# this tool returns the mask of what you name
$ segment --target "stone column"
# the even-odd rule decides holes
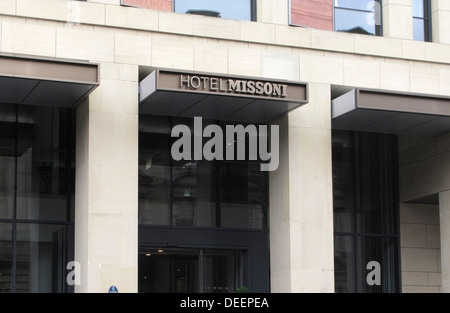
[[[108,292],[110,286],[116,286],[119,292],[137,292],[138,204],[138,66],[105,63],[101,65],[101,84],[82,105],[77,108],[76,182],[75,215],[75,261],[80,262],[81,284],[75,287],[75,292],[90,292],[101,293]]]
[[[450,44],[450,31],[449,33],[450,25],[450,1],[446,0],[431,0],[432,22],[432,36],[433,42],[448,44]]]
[[[270,242],[271,264],[271,292],[334,292],[334,257],[333,234],[332,163],[331,148],[330,85],[318,83],[309,83],[309,103],[302,107],[295,110],[278,121],[280,128],[280,166],[278,170],[270,173]]]
[[[383,32],[383,36],[388,37],[404,39],[413,39],[413,19],[412,0],[382,0],[382,18],[383,22],[382,26]]]
[[[273,0],[269,1],[265,0],[257,0],[256,8],[257,10],[257,21],[259,22],[270,23],[275,24],[288,25],[290,12],[288,12],[288,0]]]

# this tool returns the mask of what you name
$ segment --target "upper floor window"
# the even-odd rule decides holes
[[[180,13],[197,14],[231,19],[255,21],[256,19],[256,0],[229,0],[225,1],[221,0],[174,0],[174,11]]]
[[[431,17],[430,0],[413,0],[413,36],[414,40],[423,41],[427,41],[427,42],[431,41],[431,20],[430,15]]]
[[[374,35],[381,35],[381,0],[357,0],[359,1],[351,0],[334,0],[334,28],[336,31],[340,31],[363,34]]]

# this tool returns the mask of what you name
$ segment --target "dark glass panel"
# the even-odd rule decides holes
[[[70,110],[47,107],[39,107],[19,106],[19,112],[17,170],[17,218],[22,219],[32,219],[65,221],[72,217],[75,176],[73,127],[74,129],[74,115]]]
[[[260,171],[260,164],[245,163],[223,162],[220,168],[220,175],[221,187],[220,191],[221,223],[221,227],[239,228],[260,229],[264,228],[264,217],[266,198],[266,172]]]
[[[21,293],[39,293],[64,292],[66,287],[66,283],[67,245],[67,226],[61,225],[35,224],[19,224],[17,226],[17,235],[16,292]]]
[[[334,247],[334,255],[335,293],[355,293],[356,272],[355,255],[354,237],[350,236],[335,236]]]
[[[353,136],[349,136],[347,132],[334,132],[333,135],[333,193],[334,215],[334,228],[335,232],[355,232],[355,195],[355,183],[354,174],[355,176],[354,165],[355,161]]]
[[[398,285],[399,278],[398,249],[398,242],[397,238],[377,237],[357,237],[357,249],[362,257],[357,259],[360,263],[357,267],[361,272],[360,276],[361,278],[357,280],[358,284],[358,289],[360,292],[371,293],[394,293],[399,292]],[[370,286],[367,282],[367,276],[372,273],[377,275],[380,274],[379,281],[380,285],[375,284]],[[371,262],[378,262],[380,272],[378,273],[376,268],[367,265]],[[370,279],[375,277],[369,276]]]
[[[2,104],[0,107],[0,218],[12,218],[14,210],[14,196],[15,174],[15,140],[14,140],[17,128],[16,122],[16,105]]]
[[[10,293],[12,286],[12,273],[13,259],[12,236],[12,223],[0,223],[0,293]]]
[[[170,225],[170,207],[171,177],[170,150],[169,146],[170,138],[168,134],[148,133],[140,132],[139,137],[140,144],[139,163],[139,223],[153,225]]]

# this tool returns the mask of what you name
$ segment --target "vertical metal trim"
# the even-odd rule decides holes
[[[251,21],[257,22],[257,7],[256,0],[250,0],[250,7],[251,17],[250,15]]]
[[[293,25],[292,22],[292,6],[291,1],[293,0],[288,0],[288,25],[291,25],[289,26]]]
[[[13,245],[12,248],[13,260],[12,264],[11,287],[11,292],[16,294],[16,288],[17,266],[17,226],[16,222],[17,218],[17,193],[18,195],[17,188],[18,190],[17,184],[18,176],[17,172],[18,168],[18,119],[19,109],[18,104],[15,104],[15,114],[14,137],[14,178],[13,209],[12,232],[12,241]]]

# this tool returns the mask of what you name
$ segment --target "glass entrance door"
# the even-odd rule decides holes
[[[159,248],[139,248],[139,293],[226,293],[233,292],[239,287],[245,284],[244,250],[196,249]]]

